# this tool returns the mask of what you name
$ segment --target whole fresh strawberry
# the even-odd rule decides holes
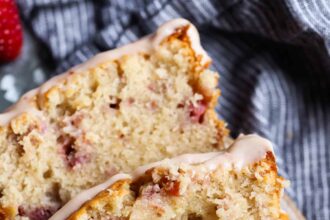
[[[14,60],[20,53],[22,47],[23,39],[22,29],[16,4],[14,0],[0,0],[0,62],[6,62]]]

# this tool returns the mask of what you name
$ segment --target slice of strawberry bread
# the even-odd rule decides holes
[[[218,119],[214,110],[220,92],[218,88],[218,74],[208,69],[210,59],[200,45],[198,33],[192,24],[182,19],[176,19],[161,26],[155,33],[127,46],[100,54],[85,63],[71,69],[66,73],[51,79],[40,87],[24,95],[17,104],[13,106],[0,116],[0,219],[22,219],[39,220],[46,219],[79,192],[105,180],[118,172],[129,172],[143,164],[186,153],[215,151],[224,148],[224,142],[227,132],[223,122]]]
[[[226,220],[267,219],[272,220],[287,219],[286,214],[281,211],[280,204],[281,193],[287,181],[278,176],[274,154],[270,142],[256,135],[240,136],[227,151],[209,153],[184,155],[141,167],[129,175],[119,174],[114,176],[104,183],[81,193],[53,216],[50,220],[90,220],[94,219],[141,220],[151,219],[156,220],[169,220],[173,219],[182,220],[213,220],[217,219]]]

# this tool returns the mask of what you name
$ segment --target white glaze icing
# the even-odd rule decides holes
[[[201,56],[202,60],[201,61],[202,65],[212,62],[210,58],[206,52],[202,47],[200,43],[199,33],[194,25],[187,20],[179,18],[167,22],[159,27],[155,33],[151,35],[146,36],[135,42],[119,48],[105,52],[99,54],[95,56],[88,61],[71,69],[77,71],[84,71],[92,66],[96,66],[106,62],[110,60],[118,59],[124,55],[137,53],[141,52],[148,53],[157,48],[163,40],[174,33],[178,28],[188,26],[187,35],[190,41],[190,45],[196,54],[197,55]]]
[[[224,152],[217,156],[207,161],[204,165],[210,170],[215,170],[218,166],[229,167],[233,164],[235,169],[239,170],[245,166],[261,159],[265,156],[268,151],[273,153],[273,149],[272,145],[270,141],[264,138],[260,137],[256,135],[240,135],[234,142],[230,147],[227,152]]]
[[[49,90],[52,87],[56,85],[61,87],[62,85],[60,82],[72,72],[80,72],[107,62],[107,61],[119,58],[124,55],[132,54],[141,52],[148,53],[157,48],[162,41],[167,37],[173,34],[180,27],[188,26],[187,34],[192,48],[197,55],[201,57],[201,64],[204,65],[211,62],[210,58],[201,46],[198,32],[194,25],[193,25],[187,20],[179,18],[180,19],[175,19],[168,22],[159,27],[155,33],[147,36],[135,42],[119,48],[98,54],[84,63],[76,66],[72,68],[68,71],[60,75],[54,77],[49,80],[40,87],[35,89],[31,94],[29,93],[23,96],[18,103],[12,106],[9,111],[0,115],[0,125],[4,126],[13,118],[24,112],[30,112],[34,113],[39,112],[34,107],[34,106],[29,103],[33,96],[38,94],[42,94]],[[26,98],[22,101],[23,97]]]
[[[188,26],[187,35],[189,39],[191,47],[197,55],[201,56],[201,62],[202,64],[206,64],[211,62],[211,59],[201,45],[200,40],[199,34],[195,26],[193,25],[188,21],[184,19],[175,19],[170,21],[159,27],[154,37],[154,41],[153,45],[156,46],[160,44],[163,39],[175,32],[175,30],[179,27],[181,27]]]
[[[220,166],[224,168],[228,168],[233,167],[238,170],[257,161],[261,160],[265,157],[267,152],[273,152],[273,148],[270,141],[257,135],[240,135],[227,150],[228,151],[194,154],[186,154],[171,159],[167,159],[140,167],[130,174],[118,174],[111,177],[108,181],[83,192],[76,197],[60,209],[55,215],[50,218],[50,220],[63,220],[69,217],[74,211],[79,209],[84,203],[119,180],[126,179],[136,179],[152,168],[168,164],[180,165],[185,164],[193,165],[194,164],[200,165],[211,171]]]

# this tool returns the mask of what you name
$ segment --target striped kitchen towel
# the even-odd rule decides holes
[[[95,54],[133,41],[153,31],[159,25],[172,18],[183,17],[194,23],[200,31],[202,43],[213,59],[213,66],[221,75],[222,96],[220,100],[219,113],[227,122],[233,136],[242,133],[258,133],[275,142],[281,174],[292,181],[287,193],[292,197],[308,219],[330,219],[330,69],[330,0],[274,0],[270,1],[252,0],[130,0],[17,0],[25,23],[30,27],[34,34],[50,53],[56,70],[49,75],[59,73],[87,59]]]

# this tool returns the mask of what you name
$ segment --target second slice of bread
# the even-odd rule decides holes
[[[118,172],[129,172],[143,164],[186,153],[216,151],[224,147],[224,138],[227,133],[223,122],[218,120],[214,109],[220,92],[217,88],[218,74],[208,69],[210,60],[200,46],[196,30],[189,22],[180,19],[165,24],[153,35],[149,36],[134,44],[102,54],[82,65],[74,68],[64,75],[54,78],[41,87],[25,95],[16,105],[0,116],[0,193],[0,216],[11,218],[46,219],[55,211],[79,192],[103,181]]]

